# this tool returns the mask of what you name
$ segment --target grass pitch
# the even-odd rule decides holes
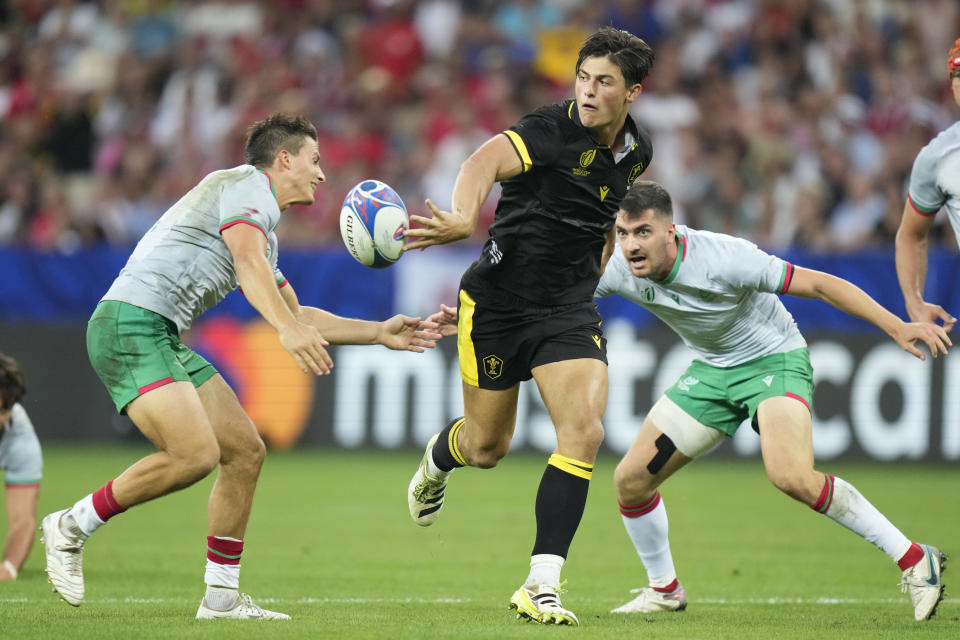
[[[670,518],[672,551],[690,603],[685,613],[617,616],[607,612],[631,598],[629,589],[645,585],[644,572],[623,530],[612,486],[613,457],[599,460],[584,517],[564,572],[568,590],[562,602],[580,616],[581,628],[548,628],[515,620],[506,604],[525,576],[534,536],[533,501],[546,456],[508,456],[496,470],[459,470],[451,480],[443,517],[431,528],[416,527],[406,513],[405,490],[420,453],[269,452],[246,538],[241,586],[264,606],[292,614],[289,622],[199,621],[192,619],[203,592],[207,497],[212,480],[126,512],[98,532],[85,549],[86,603],[77,610],[50,593],[43,570],[43,550],[38,541],[16,583],[0,583],[0,638],[492,638],[572,637],[581,638],[960,638],[960,599],[950,597],[951,566],[944,577],[949,590],[935,620],[914,623],[908,596],[898,592],[899,571],[883,554],[840,526],[781,495],[767,482],[760,462],[701,461],[680,472],[662,490]],[[928,467],[903,464],[876,466],[824,463],[821,468],[849,480],[911,538],[937,545],[960,563],[960,471],[955,467]],[[65,506],[98,487],[148,450],[141,449],[46,446],[40,515]]]

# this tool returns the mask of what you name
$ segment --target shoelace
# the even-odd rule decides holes
[[[259,606],[254,603],[249,595],[245,593],[241,595],[239,607],[244,614],[254,614],[260,616],[264,616],[264,610]]]
[[[925,584],[920,580],[915,580],[911,581],[905,575],[901,580],[898,586],[900,587],[901,593],[907,593],[911,586],[916,587],[926,587],[930,586]]]
[[[562,611],[566,611],[563,607],[560,601],[559,596],[566,591],[565,586],[566,582],[565,580],[555,587],[546,586],[552,591],[546,591],[532,595],[531,599],[541,610],[548,608]]]
[[[64,560],[64,566],[67,572],[73,576],[78,576],[82,574],[82,558],[81,554],[83,546],[82,542],[72,540],[61,532],[64,542],[56,546],[56,550],[68,553]]]
[[[428,489],[430,493],[435,493],[443,487],[443,481],[440,479],[433,479],[424,471],[424,479],[416,485],[413,492],[414,498],[422,502],[424,497],[435,497],[432,495],[428,495]]]

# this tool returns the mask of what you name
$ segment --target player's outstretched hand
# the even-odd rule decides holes
[[[441,210],[428,199],[425,203],[432,213],[432,218],[415,215],[410,216],[411,226],[414,222],[420,226],[403,231],[407,241],[403,248],[404,252],[416,249],[424,249],[429,246],[445,244],[469,237],[473,231],[471,222],[462,215]],[[411,242],[411,238],[419,238]]]
[[[906,308],[911,321],[918,322],[936,323],[938,320],[942,322],[943,327],[947,332],[951,331],[958,320],[950,314],[939,305],[925,302],[921,302],[920,306],[915,308]]]
[[[458,311],[456,307],[450,307],[441,303],[441,310],[429,316],[426,321],[436,323],[438,332],[444,337],[453,336],[457,334]]]
[[[442,335],[437,331],[437,323],[429,320],[424,321],[419,318],[410,317],[398,314],[382,323],[377,342],[392,349],[399,350],[407,350],[415,352],[423,352],[425,348],[434,348],[437,340],[441,339]]]
[[[927,345],[933,357],[937,358],[940,353],[947,355],[947,346],[953,346],[945,328],[932,322],[912,322],[910,323],[903,323],[894,338],[902,348],[921,360],[925,360],[925,356],[915,344],[919,339]]]
[[[333,363],[325,348],[329,343],[323,338],[318,329],[310,325],[295,321],[278,330],[278,335],[282,346],[291,356],[301,370],[305,373],[312,372],[317,375],[329,374]]]

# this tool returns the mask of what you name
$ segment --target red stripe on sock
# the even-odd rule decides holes
[[[628,517],[638,517],[650,512],[658,506],[661,500],[661,496],[658,490],[648,501],[637,505],[624,505],[618,501],[621,514]]]
[[[98,516],[104,522],[106,522],[112,517],[127,510],[117,503],[112,490],[112,480],[92,494],[93,505]]]
[[[912,543],[908,551],[896,562],[902,572],[916,565],[924,556],[924,550],[916,543]]]
[[[824,487],[817,501],[811,507],[812,509],[821,513],[826,513],[832,503],[834,488],[834,477],[830,475],[826,475]]]
[[[665,593],[669,593],[673,591],[678,587],[679,583],[678,579],[675,578],[673,582],[668,585],[664,587],[651,587],[655,591]]]
[[[243,541],[226,539],[215,536],[207,536],[207,543],[208,546],[207,555],[208,560],[218,564],[229,565],[239,565],[241,556],[243,549]]]

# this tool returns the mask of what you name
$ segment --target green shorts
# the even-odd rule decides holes
[[[119,412],[124,414],[126,405],[142,394],[173,381],[191,381],[196,388],[218,373],[211,364],[180,341],[176,325],[170,320],[154,312],[119,301],[100,301],[88,323],[86,338],[88,354],[92,366],[106,387]]]
[[[722,368],[695,359],[677,382],[666,391],[665,395],[696,421],[732,436],[744,420],[749,418],[756,428],[755,414],[760,402],[771,397],[787,396],[797,399],[810,408],[813,394],[813,372],[807,348],[762,357],[737,366]]]

